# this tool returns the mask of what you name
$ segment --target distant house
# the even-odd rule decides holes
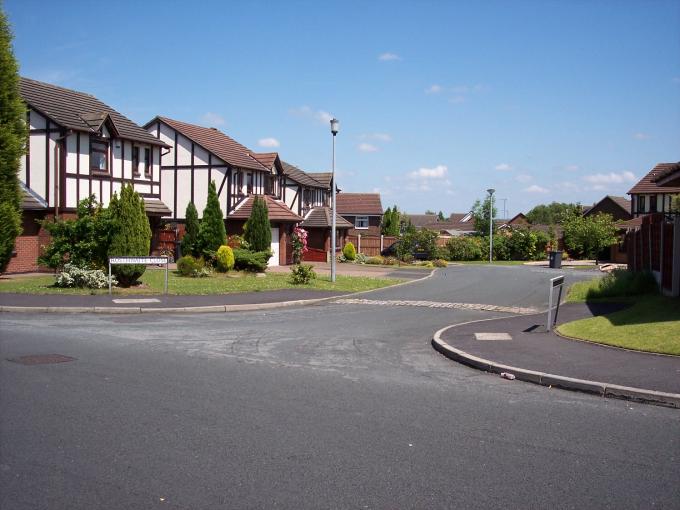
[[[647,174],[630,189],[628,193],[631,197],[631,213],[634,218],[643,215],[656,212],[665,213],[670,212],[671,206],[671,199],[673,195],[680,194],[680,184],[672,176],[677,174],[680,162],[676,163],[659,163]]]
[[[207,201],[208,183],[214,181],[223,212],[228,234],[242,234],[243,226],[249,217],[255,197],[262,197],[267,203],[272,233],[272,249],[274,256],[269,260],[270,265],[284,265],[290,261],[289,236],[295,224],[302,221],[302,217],[290,209],[286,203],[286,192],[284,168],[277,153],[255,153],[217,129],[199,126],[161,116],[157,116],[145,125],[148,133],[170,148],[162,153],[161,168],[161,192],[171,211],[170,220],[183,224],[187,205],[192,201],[201,215]]]
[[[354,226],[348,231],[348,235],[361,235],[380,236],[383,210],[379,193],[344,193],[342,192],[337,194],[336,203],[337,213]]]
[[[26,78],[20,78],[20,94],[27,107],[28,142],[26,155],[21,159],[19,175],[23,192],[23,233],[15,242],[16,256],[11,259],[7,272],[23,272],[40,270],[37,261],[41,246],[49,242],[49,235],[40,228],[37,219],[74,216],[78,202],[94,194],[97,200],[107,206],[113,194],[120,191],[123,185],[130,183],[143,198],[152,229],[158,229],[161,217],[171,214],[169,208],[161,201],[160,178],[160,154],[167,146],[136,124],[92,95]]]
[[[613,196],[608,195],[586,210],[582,215],[586,217],[602,213],[610,214],[616,222],[626,221],[632,218],[631,207],[631,201],[623,197]]]

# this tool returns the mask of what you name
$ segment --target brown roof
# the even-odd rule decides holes
[[[625,213],[630,214],[631,208],[631,200],[627,199],[624,197],[615,196],[607,195],[602,199],[598,202],[591,206],[583,209],[583,215],[586,216],[595,209],[601,204],[607,200],[609,200],[621,208]]]
[[[660,186],[667,187],[680,186],[680,162],[675,164],[671,165],[659,172],[659,175],[654,178],[654,182],[655,182]]]
[[[170,216],[172,212],[165,203],[163,203],[160,199],[156,199],[145,197],[143,199],[144,201],[145,211],[148,215],[161,216]]]
[[[268,217],[270,221],[287,222],[293,222],[295,223],[303,221],[303,218],[292,212],[283,202],[276,199],[269,195],[260,195],[259,197],[265,199],[268,209]],[[250,216],[255,196],[251,195],[238,205],[235,211],[228,213],[228,219],[248,219]]]
[[[307,172],[307,176],[308,175],[323,185],[329,190],[331,186],[332,174],[331,172]]]
[[[418,227],[423,227],[432,225],[436,227],[435,223],[436,224],[438,220],[438,216],[435,214],[407,214],[406,216],[410,221],[413,226]]]
[[[21,210],[41,210],[47,208],[47,203],[38,195],[29,188],[25,186],[24,182],[20,182],[21,192],[22,190],[22,195]]]
[[[632,188],[629,190],[628,194],[661,193],[680,193],[680,187],[662,187],[655,181],[664,179],[665,176],[669,175],[680,167],[680,163],[659,163]]]
[[[344,215],[373,215],[380,216],[383,214],[383,210],[379,193],[338,193],[336,200],[336,209],[339,214]]]
[[[520,212],[512,218],[506,222],[508,223],[507,224],[511,225],[522,224],[520,225],[525,225],[529,223],[526,217],[527,216]]]
[[[254,158],[265,167],[268,169],[272,169],[278,157],[278,153],[274,152],[272,153],[251,153],[250,156]]]
[[[317,207],[310,210],[305,217],[303,222],[301,225],[305,228],[328,228],[332,226],[332,215],[330,207]],[[336,228],[341,229],[347,229],[354,228],[354,225],[343,218],[336,213]]]
[[[91,132],[97,132],[103,123],[109,120],[120,138],[141,142],[153,145],[167,146],[141,127],[98,99],[89,94],[22,77],[20,81],[20,93],[23,100],[32,108],[64,128],[78,131]]]
[[[643,220],[643,215],[635,218],[625,221],[617,223],[615,226],[620,229],[628,229],[637,228],[641,227]]]
[[[312,177],[307,173],[295,166],[288,163],[284,161],[282,163],[284,174],[300,184],[312,187],[327,189],[330,189],[329,185],[325,185]]]
[[[220,131],[215,128],[208,128],[191,124],[160,116],[146,123],[145,127],[151,125],[159,120],[201,146],[221,159],[230,165],[242,168],[262,171],[271,169],[265,166],[252,156],[255,153]]]

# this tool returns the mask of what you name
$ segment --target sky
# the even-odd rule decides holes
[[[219,129],[256,152],[277,151],[283,160],[310,172],[331,171],[332,138],[328,121],[334,116],[341,122],[336,141],[337,184],[344,192],[380,192],[384,208],[395,204],[402,212],[464,212],[494,187],[500,215],[509,217],[551,201],[593,203],[609,194],[622,196],[657,163],[680,161],[680,1],[645,0],[356,2],[162,1],[117,2],[5,0],[4,6],[14,33],[14,49],[23,76],[90,93],[141,125],[158,114]]]

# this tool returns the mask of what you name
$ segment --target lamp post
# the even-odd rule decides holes
[[[493,196],[495,189],[491,188],[486,191],[489,193],[489,218],[490,222],[489,227],[490,240],[489,255],[489,263],[492,264],[493,254]]]
[[[330,120],[331,132],[333,137],[332,148],[332,177],[331,181],[332,209],[332,221],[331,244],[331,282],[335,284],[336,278],[336,195],[335,172],[335,138],[339,130],[339,121],[334,118]]]

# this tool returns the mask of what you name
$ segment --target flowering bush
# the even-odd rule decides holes
[[[109,283],[108,275],[101,270],[91,270],[86,267],[82,268],[70,263],[66,263],[63,269],[64,270],[55,276],[55,286],[65,288],[87,288],[96,289],[108,287]],[[112,276],[111,280],[113,285],[117,284],[116,278]]]
[[[308,251],[307,242],[307,238],[308,234],[306,230],[300,227],[295,227],[291,236],[294,263],[299,264],[302,259],[304,254]]]

